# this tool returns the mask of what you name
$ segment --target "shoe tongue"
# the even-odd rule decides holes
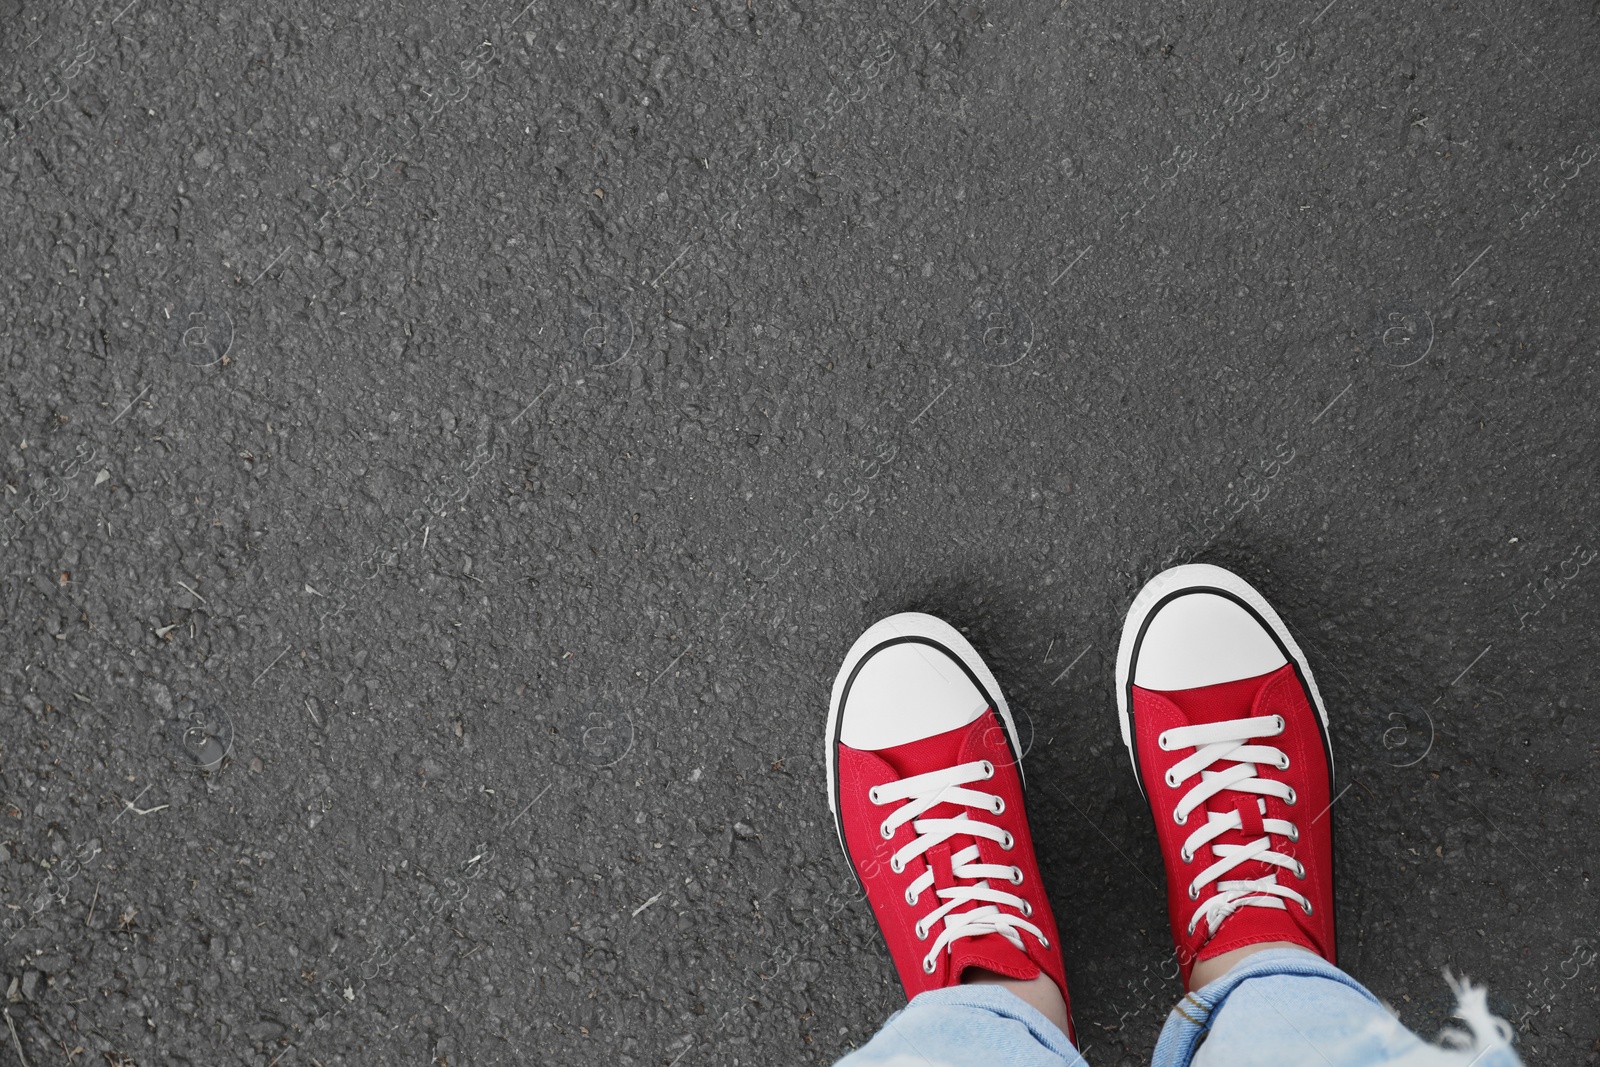
[[[1196,960],[1204,960],[1247,944],[1256,944],[1272,941],[1283,941],[1307,946],[1307,934],[1297,923],[1293,915],[1299,911],[1299,905],[1287,900],[1285,909],[1281,909],[1244,905],[1222,922],[1218,931],[1211,935],[1196,953]],[[1230,931],[1229,922],[1240,915],[1245,915],[1247,925],[1242,925],[1239,929],[1248,928],[1250,938],[1242,944],[1234,931]],[[1203,919],[1197,932],[1208,932],[1208,925]],[[1214,949],[1210,948],[1214,942],[1218,946]]]
[[[993,972],[1013,979],[1030,980],[1042,973],[1042,969],[1024,952],[998,932],[957,939],[951,946],[951,977],[959,983],[968,969],[977,968]],[[1025,945],[1028,935],[1023,935]]]

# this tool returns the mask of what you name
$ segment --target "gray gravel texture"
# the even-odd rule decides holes
[[[1425,1035],[1447,1021],[1446,968],[1488,983],[1529,1064],[1600,1061],[1597,757],[1596,307],[1600,10],[1588,4],[932,2],[279,3],[0,0],[0,936],[6,1056],[38,1064],[825,1064],[869,1038],[902,995],[835,842],[823,795],[822,720],[837,661],[862,627],[896,609],[939,612],[970,634],[1020,710],[1035,831],[1063,935],[1078,1024],[1094,1064],[1141,1064],[1174,997],[1158,853],[1115,726],[1111,671],[1122,610],[1163,564],[1199,558],[1237,568],[1274,600],[1309,651],[1335,721],[1341,962]]]

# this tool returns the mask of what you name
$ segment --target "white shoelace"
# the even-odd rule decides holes
[[[970,818],[966,811],[953,818],[918,818],[939,804],[956,804],[998,814],[1004,812],[1003,798],[964,786],[994,777],[994,765],[983,759],[875,787],[868,793],[874,805],[900,804],[879,827],[883,838],[890,839],[908,821],[919,836],[895,852],[888,864],[897,875],[909,861],[952,838],[960,836],[988,838],[1009,851],[1014,845],[1014,836],[999,827]],[[998,933],[1024,952],[1020,931],[1028,932],[1049,949],[1049,942],[1038,927],[1024,920],[1034,912],[1028,900],[990,887],[988,879],[1003,879],[1014,886],[1022,883],[1024,875],[1019,867],[979,863],[980,847],[975,843],[950,856],[953,878],[969,883],[935,891],[942,903],[917,922],[914,930],[919,940],[926,939],[934,926],[942,921],[942,928],[922,964],[926,974],[935,971],[939,954],[959,938]],[[904,897],[914,907],[921,895],[935,883],[932,867],[913,880]],[[980,906],[957,912],[962,905],[982,901]],[[1021,912],[1021,917],[1001,911],[1001,905]]]
[[[1254,879],[1219,880],[1242,863],[1260,862],[1278,866],[1303,880],[1305,867],[1292,858],[1271,850],[1273,834],[1298,842],[1299,829],[1287,820],[1262,818],[1263,837],[1244,845],[1216,844],[1215,839],[1230,830],[1244,830],[1242,814],[1234,808],[1218,813],[1203,806],[1224,790],[1278,797],[1290,805],[1296,804],[1296,792],[1288,784],[1256,776],[1259,764],[1286,770],[1290,762],[1285,752],[1267,745],[1246,744],[1249,740],[1280,735],[1286,726],[1280,715],[1247,718],[1169,729],[1158,736],[1158,746],[1164,750],[1191,748],[1196,750],[1168,770],[1165,784],[1174,789],[1198,774],[1200,780],[1183,795],[1173,812],[1174,822],[1183,826],[1196,808],[1205,812],[1206,822],[1189,835],[1179,854],[1185,863],[1191,862],[1199,849],[1209,843],[1215,861],[1199,873],[1188,886],[1189,899],[1197,901],[1205,885],[1216,881],[1217,893],[1196,910],[1187,927],[1191,937],[1203,917],[1208,923],[1208,937],[1214,936],[1223,921],[1244,905],[1286,910],[1285,899],[1298,903],[1309,916],[1314,908],[1306,897],[1279,882],[1276,872]],[[1232,763],[1222,770],[1209,769],[1218,763]],[[1266,801],[1256,800],[1264,817]]]

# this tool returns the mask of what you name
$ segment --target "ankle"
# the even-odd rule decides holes
[[[1052,979],[1042,972],[1031,980],[1014,979],[978,967],[969,967],[961,979],[962,984],[989,984],[1000,985],[1040,1012],[1065,1035],[1071,1036],[1065,1001],[1061,992]]]
[[[1246,946],[1197,962],[1191,972],[1188,986],[1189,990],[1197,990],[1222,976],[1245,959],[1259,952],[1274,949],[1290,948],[1313,954],[1304,945],[1287,941],[1270,941]]]

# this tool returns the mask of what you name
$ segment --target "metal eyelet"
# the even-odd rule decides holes
[[[1290,842],[1298,842],[1300,835],[1297,826],[1291,823],[1289,834],[1288,834]]]
[[[1305,880],[1306,874],[1303,864],[1296,861],[1295,875],[1298,879]]]
[[[991,812],[996,815],[1002,814],[1005,810],[1005,803],[1003,798],[996,797],[994,805],[991,808]]]
[[[914,929],[918,940],[925,940],[927,936],[928,932],[921,921],[915,924]]]
[[[1191,884],[1188,889],[1188,896],[1191,901],[1197,901],[1199,896],[1199,891],[1197,887]]]
[[[1290,758],[1285,754],[1282,759],[1277,765],[1278,770],[1287,770],[1290,765]]]
[[[889,866],[892,872],[898,874],[903,873],[904,869],[904,864],[899,861],[897,857],[890,857]]]
[[[936,969],[936,961],[932,958],[925,958],[923,962],[923,969],[925,973],[930,975],[934,973]]]
[[[988,779],[993,777],[995,773],[994,765],[989,760],[983,760],[981,764],[984,771],[984,778]]]
[[[1281,715],[1275,715],[1274,718],[1276,721],[1276,733],[1282,733],[1286,727],[1286,723],[1284,719]]]
[[[1167,785],[1172,788],[1178,788],[1180,783],[1176,779],[1175,775],[1170,769],[1165,775],[1165,780]]]
[[[1168,750],[1170,747],[1168,740],[1167,734],[1164,732],[1158,736],[1158,747],[1164,750]]]
[[[1041,936],[1040,938],[1041,944],[1044,949],[1050,949],[1050,943],[1047,937]]]
[[[880,798],[879,787],[873,786],[869,791],[869,800],[876,805],[880,805],[883,803]]]
[[[1000,840],[999,844],[1003,850],[1009,851],[1013,848],[1015,843],[1014,838],[1009,832],[1006,832],[1004,837]]]
[[[1024,900],[1022,904],[1022,913],[1025,918],[1031,917],[1033,913],[1033,907],[1028,901]]]
[[[1017,867],[1012,867],[1010,879],[1011,884],[1016,885],[1022,884],[1024,877],[1022,870]]]
[[[1293,787],[1289,787],[1288,791],[1288,795],[1285,799],[1286,803],[1291,806],[1295,805],[1297,802],[1297,794]]]
[[[891,840],[894,836],[894,832],[889,826],[887,822],[880,824],[880,833],[884,840]]]
[[[1313,908],[1309,901],[1306,901],[1303,905],[1304,912],[1308,916],[1313,915]]]
[[[1185,849],[1180,849],[1180,858],[1185,864],[1192,862],[1194,858],[1193,854],[1189,852]]]
[[[905,899],[908,905],[913,906],[917,905],[918,897],[908,888],[905,894]]]
[[[1182,826],[1186,824],[1187,820],[1187,814],[1180,815],[1177,811],[1174,811],[1174,820],[1176,824]]]

